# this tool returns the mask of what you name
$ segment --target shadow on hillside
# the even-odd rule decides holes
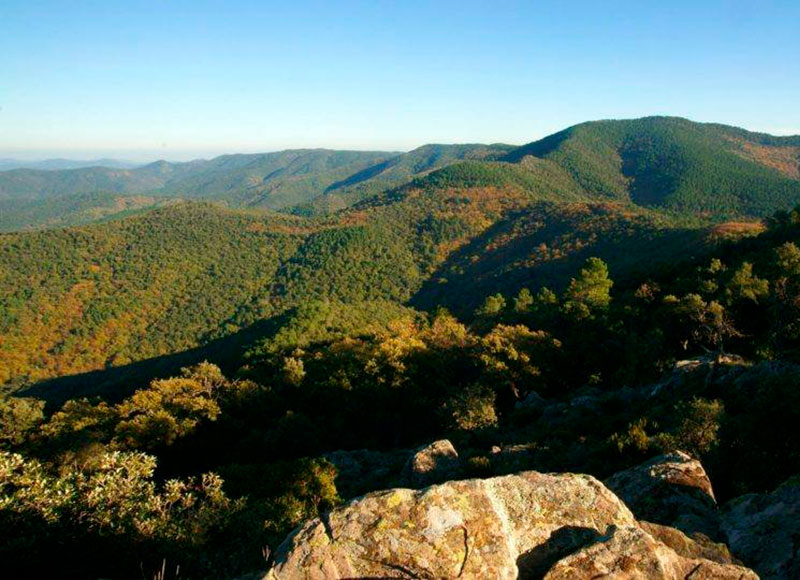
[[[342,180],[333,183],[326,188],[324,193],[329,193],[338,189],[353,186],[373,178],[381,173],[391,165],[394,158],[391,158],[366,168]]]
[[[174,376],[180,369],[206,360],[218,365],[227,374],[233,374],[241,364],[245,350],[259,339],[272,335],[284,324],[288,314],[283,314],[262,320],[238,332],[209,342],[202,346],[177,353],[142,360],[126,365],[45,380],[18,391],[19,395],[39,398],[47,401],[48,406],[59,406],[69,399],[97,396],[109,401],[119,401],[139,389],[144,387],[153,379]]]
[[[508,300],[524,286],[535,292],[544,285],[560,293],[578,273],[588,257],[598,257],[607,263],[617,289],[624,288],[628,282],[645,278],[658,268],[662,273],[676,262],[675,256],[681,256],[680,262],[706,256],[709,247],[703,244],[705,229],[680,228],[634,227],[622,222],[614,231],[580,230],[582,215],[559,215],[548,210],[549,205],[545,204],[512,213],[449,255],[409,301],[410,306],[427,311],[441,304],[459,316],[469,316],[490,293],[502,292]],[[588,213],[600,223],[614,215],[598,204],[589,208]],[[547,257],[541,258],[540,245],[546,248]]]

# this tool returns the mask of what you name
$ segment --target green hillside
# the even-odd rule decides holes
[[[320,150],[293,150],[267,154],[222,156],[203,163],[188,174],[170,178],[164,183],[160,193],[188,198],[201,198],[222,200],[233,206],[279,209],[307,202],[324,192],[331,185],[393,156],[392,153]]]
[[[204,205],[181,204],[122,220],[78,228],[0,236],[0,372],[2,381],[29,381],[126,364],[133,361],[179,352],[235,330],[228,321],[236,313],[237,306],[263,291],[269,284],[282,259],[291,253],[303,237],[290,218],[253,216],[233,213]]]
[[[611,274],[618,283],[640,278],[653,270],[667,267],[677,258],[688,260],[707,253],[711,247],[708,230],[701,221],[690,221],[611,202],[558,204],[543,202],[509,214],[447,257],[416,294],[411,303],[422,309],[430,309],[441,304],[460,316],[469,317],[486,296],[498,291],[514,296],[522,287],[537,291],[546,286],[561,292],[577,268],[590,256],[597,256],[609,264]]]
[[[651,117],[635,120],[590,122],[575,126],[541,140],[514,150],[505,157],[506,161],[521,162],[528,156],[551,160],[563,167],[589,195],[618,200],[630,200],[639,205],[666,208],[684,213],[726,215],[738,214],[764,216],[800,201],[800,137],[775,137],[721,125],[695,123],[682,118]]]
[[[132,169],[118,169],[99,167],[57,170],[18,169],[0,172],[0,199],[22,199],[43,200],[47,198],[103,191],[121,194],[136,194],[156,189],[164,185],[163,176],[150,165],[146,168]]]
[[[119,169],[99,167],[50,171],[27,169],[0,172],[0,200],[6,209],[1,226],[6,230],[94,221],[92,208],[101,216],[108,215],[109,196],[158,197],[214,200],[233,207],[276,209],[296,208],[295,212],[302,214],[328,213],[437,169],[464,159],[484,159],[498,156],[511,150],[511,146],[457,145],[429,145],[405,154],[363,151],[292,150],[263,154],[232,155],[183,163],[158,162],[132,169]],[[52,220],[57,208],[71,215],[62,220]]]
[[[441,188],[415,184],[384,198],[374,198],[333,217],[315,219],[226,210],[207,204],[181,203],[125,219],[75,228],[0,236],[0,366],[3,382],[18,386],[75,374],[82,383],[53,383],[51,390],[67,384],[81,392],[95,392],[92,384],[117,387],[131,376],[148,376],[141,365],[151,359],[153,373],[174,372],[176,363],[231,356],[229,337],[243,349],[241,341],[289,333],[295,318],[285,318],[292,310],[314,304],[341,304],[334,315],[357,320],[387,320],[407,303],[434,310],[438,301],[462,312],[481,298],[498,265],[478,261],[476,267],[487,270],[472,279],[449,275],[464,253],[511,220],[562,219],[565,225],[584,203],[552,204],[553,200],[570,198],[571,189],[528,190],[515,183],[504,187]],[[623,208],[611,208],[607,220],[590,221],[576,237],[585,245],[575,258],[609,245],[608,236],[634,241],[657,236],[658,221],[642,219],[637,229],[613,216]],[[562,226],[545,230],[536,240],[557,248],[568,235]],[[571,273],[570,267],[547,267],[546,283],[559,287]],[[80,374],[134,364],[131,375],[120,373],[80,378]],[[656,242],[637,251],[641,261],[666,251]],[[508,257],[506,267],[526,278],[525,268]],[[194,354],[168,360],[187,350]],[[543,259],[560,260],[556,253]]]
[[[579,264],[592,255],[604,259],[619,283],[640,278],[670,262],[703,257],[718,243],[710,233],[726,215],[742,213],[749,198],[756,214],[776,205],[792,203],[796,181],[786,160],[797,139],[772,137],[674,119],[651,118],[636,121],[588,123],[511,152],[504,146],[433,146],[386,159],[380,154],[315,150],[251,156],[227,156],[208,162],[151,165],[132,171],[187,187],[180,195],[203,191],[248,192],[227,202],[261,206],[269,199],[289,199],[315,189],[353,205],[332,214],[313,217],[227,209],[207,204],[182,203],[144,212],[155,197],[124,198],[113,194],[52,198],[44,215],[25,207],[16,213],[30,225],[68,225],[71,220],[111,220],[83,227],[0,236],[0,381],[17,386],[171,356],[200,349],[238,335],[238,342],[279,333],[290,312],[313,303],[333,303],[375,314],[409,306],[430,312],[442,305],[468,319],[484,299],[497,290],[512,295],[522,288],[563,290]],[[741,187],[744,177],[757,183],[748,195],[725,197],[688,188],[693,182],[708,187]],[[734,236],[757,231],[756,225],[747,221],[727,227]],[[679,204],[689,195],[695,205],[691,212]],[[351,312],[347,317],[358,321],[366,316]],[[737,205],[720,205],[724,199],[735,200]],[[255,177],[271,170],[271,178]]]
[[[393,157],[382,163],[376,164],[366,169],[328,187],[323,194],[315,198],[308,204],[298,206],[297,213],[329,213],[386,190],[403,184],[430,172],[464,160],[489,160],[497,158],[512,150],[513,146],[472,144],[462,145],[447,145],[433,144],[423,146],[409,152]]]
[[[289,210],[298,215],[329,214],[416,180],[424,180],[424,187],[516,186],[542,189],[541,173],[547,172],[554,188],[568,188],[586,199],[628,201],[640,206],[660,208],[683,214],[715,216],[764,216],[800,199],[800,137],[776,137],[721,125],[695,123],[681,118],[653,117],[633,120],[587,122],[521,147],[502,145],[427,145],[406,153],[309,149],[260,154],[232,155],[183,163],[158,162],[131,169],[96,167],[48,171],[22,169],[0,172],[0,200],[24,205],[24,214],[18,219],[10,212],[3,221],[5,229],[51,224],[47,200],[97,192],[217,201],[232,207]],[[91,220],[90,213],[83,213],[80,221]]]
[[[0,232],[70,226],[122,217],[136,211],[141,211],[171,202],[168,198],[142,195],[124,195],[98,192],[95,193],[67,195],[49,198],[45,201],[30,199],[0,199]]]
[[[129,170],[114,169],[99,167],[50,171],[23,169],[0,172],[0,198],[31,198],[35,199],[100,191],[119,193],[145,193],[181,197],[220,199],[239,205],[260,205],[264,207],[280,207],[302,202],[320,193],[331,184],[371,165],[392,157],[391,153],[320,150],[293,150],[263,154],[227,155],[208,160],[199,160],[181,163],[156,162]]]

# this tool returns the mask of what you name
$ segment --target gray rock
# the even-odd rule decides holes
[[[401,480],[404,484],[416,488],[423,487],[457,477],[462,473],[462,465],[457,452],[449,440],[439,440],[417,449],[404,466]]]
[[[702,465],[685,453],[679,451],[656,457],[643,464],[618,473],[606,480],[605,484],[624,501],[638,518],[677,528],[690,535],[698,531],[711,538],[719,538],[717,507],[711,483]]]
[[[800,477],[795,476],[770,494],[751,494],[735,499],[723,506],[720,514],[721,528],[734,555],[758,572],[764,579],[793,579],[800,578]]]

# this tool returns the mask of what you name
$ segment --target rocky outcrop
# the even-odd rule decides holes
[[[425,446],[418,448],[410,458],[404,467],[401,479],[404,485],[416,488],[420,488],[457,477],[461,474],[462,466],[457,452],[450,441],[445,439],[436,441]]]
[[[718,537],[717,507],[710,481],[701,463],[682,452],[675,452],[657,457],[643,464],[615,474],[604,483],[623,500],[638,518],[677,528],[689,534],[699,532],[713,538]]]
[[[277,550],[275,565],[268,575],[270,579],[375,577],[426,578],[516,578],[520,575],[543,575],[554,562],[598,537],[613,525],[625,527],[637,526],[633,516],[626,506],[597,480],[586,475],[525,473],[488,479],[455,481],[418,491],[398,489],[370,494],[330,513],[325,518],[312,520],[294,532]]]
[[[545,576],[545,580],[582,580],[592,578],[616,578],[658,580],[712,580],[757,580],[758,576],[746,568],[736,565],[719,563],[708,560],[685,557],[638,527],[615,528],[606,536],[557,562]]]
[[[758,578],[749,569],[730,563],[724,550],[703,546],[675,530],[652,524],[639,524],[625,504],[592,476],[526,472],[503,477],[454,481],[420,490],[397,489],[369,494],[319,519],[311,520],[292,533],[277,550],[274,567],[266,574],[270,580],[357,578],[517,578],[580,579],[592,577],[685,579],[732,578],[747,580]]]
[[[768,494],[749,494],[733,500],[724,506],[721,512],[721,528],[733,553],[754,569],[765,579],[777,579],[800,578],[800,477],[795,477],[786,482],[773,492]]]

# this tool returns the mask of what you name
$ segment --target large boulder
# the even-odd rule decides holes
[[[606,480],[605,484],[628,505],[637,518],[677,528],[689,534],[699,532],[713,538],[718,538],[717,506],[711,483],[701,463],[685,453],[679,451],[656,457],[643,464],[618,473]]]
[[[731,564],[723,564],[705,559],[699,559],[682,556],[665,544],[657,540],[639,527],[621,527],[613,530],[606,536],[557,562],[545,576],[545,580],[582,580],[592,578],[605,578],[655,580],[712,580],[757,580],[758,576],[746,568]]]
[[[605,533],[609,526],[636,527],[634,517],[625,505],[596,479],[587,475],[525,473],[487,479],[454,481],[417,491],[402,489],[373,493],[335,510],[324,518],[311,520],[291,534],[276,552],[275,567],[267,574],[269,579],[384,577],[417,578],[516,578],[520,576],[542,576],[556,561]]]
[[[749,494],[733,500],[724,506],[721,512],[721,528],[733,553],[744,562],[758,572],[765,579],[779,579],[800,578],[800,477],[795,477],[786,482],[773,492],[768,494]]]
[[[445,439],[436,441],[417,449],[404,466],[401,480],[403,484],[415,488],[420,488],[457,477],[461,474],[462,466],[457,452],[451,442]]]

